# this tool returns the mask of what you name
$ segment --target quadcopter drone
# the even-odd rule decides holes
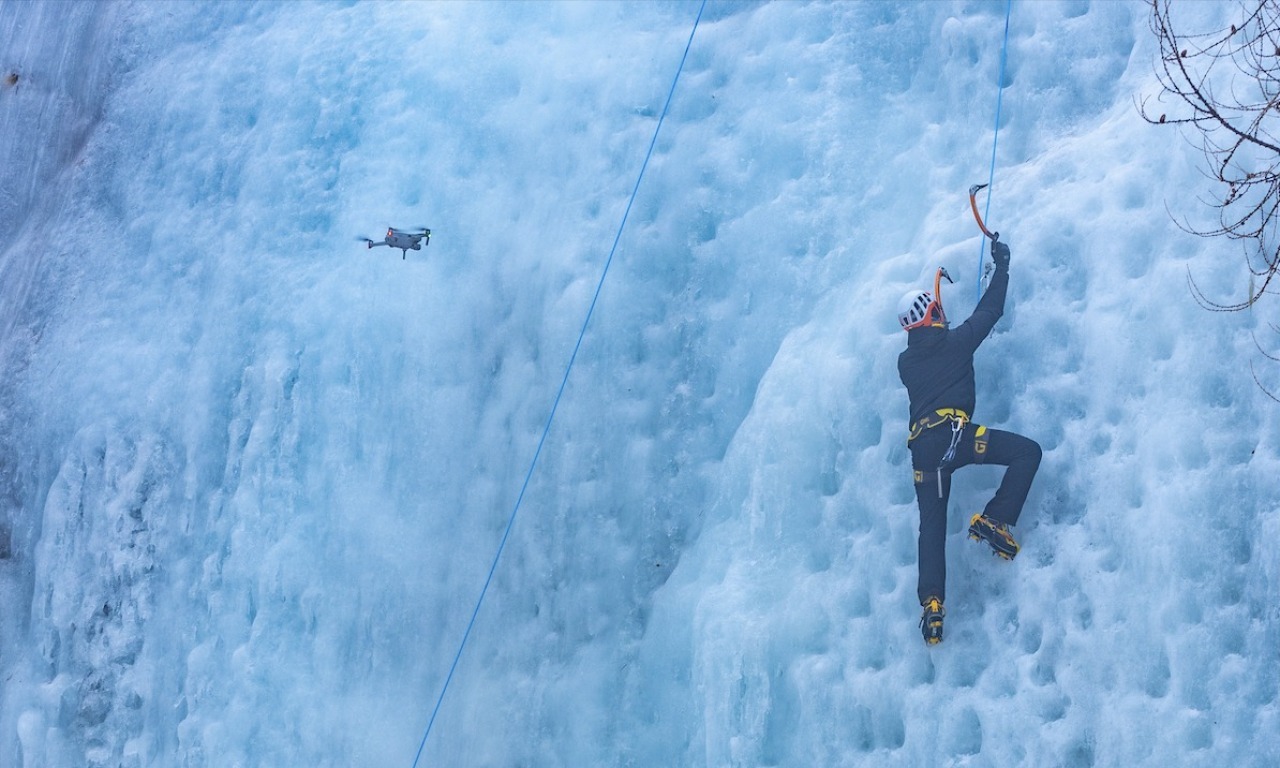
[[[402,252],[402,259],[406,258],[408,249],[421,250],[422,246],[429,244],[431,232],[428,228],[422,227],[414,231],[404,231],[393,228],[388,228],[385,238],[381,241],[376,241],[366,238],[359,238],[366,243],[367,248],[371,248],[384,245],[389,247],[400,248]]]

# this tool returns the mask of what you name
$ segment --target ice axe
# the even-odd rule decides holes
[[[934,293],[934,300],[937,304],[940,315],[941,322],[946,323],[946,314],[942,304],[941,295],[941,291],[942,279],[945,277],[948,283],[954,284],[954,281],[945,268],[940,266],[935,274]]]
[[[970,187],[969,192],[972,213],[982,233],[994,242],[998,241],[999,233],[990,231],[984,222],[979,212],[976,200],[976,194],[983,189],[989,186],[988,184],[975,184]]]

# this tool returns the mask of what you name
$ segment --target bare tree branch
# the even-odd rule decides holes
[[[1250,368],[1256,385],[1271,399],[1280,404],[1280,399],[1272,392],[1264,386],[1258,377],[1253,365],[1252,360],[1250,363]]]
[[[1249,310],[1263,297],[1278,293],[1271,286],[1280,268],[1280,137],[1280,0],[1238,0],[1239,20],[1223,29],[1191,34],[1178,30],[1172,17],[1173,0],[1151,0],[1151,27],[1160,45],[1160,63],[1155,73],[1163,89],[1154,103],[1164,104],[1170,96],[1176,114],[1155,113],[1149,96],[1137,101],[1138,113],[1151,124],[1173,125],[1204,154],[1203,172],[1213,188],[1211,199],[1200,201],[1217,212],[1218,227],[1194,228],[1187,219],[1168,212],[1179,228],[1202,237],[1224,237],[1245,244],[1244,256],[1251,278],[1245,300],[1221,303],[1206,296],[1188,269],[1188,288],[1194,299],[1207,311],[1226,312]],[[1280,397],[1262,382],[1252,360],[1249,367],[1257,387],[1268,397],[1280,404]],[[1280,362],[1280,357],[1266,351],[1253,333],[1258,352],[1271,362]],[[1280,326],[1268,322],[1271,331],[1280,336]]]
[[[1206,204],[1218,211],[1218,226],[1202,230],[1175,218],[1179,228],[1202,237],[1224,237],[1247,242],[1246,262],[1252,274],[1262,280],[1251,281],[1249,294],[1243,301],[1221,302],[1208,299],[1188,271],[1189,288],[1198,303],[1211,311],[1240,311],[1251,307],[1264,296],[1280,268],[1280,142],[1275,137],[1280,134],[1280,0],[1239,0],[1239,20],[1227,28],[1192,34],[1177,30],[1172,15],[1173,0],[1151,0],[1151,27],[1160,45],[1160,61],[1156,73],[1163,90],[1157,103],[1171,96],[1177,114],[1155,113],[1150,97],[1139,100],[1138,111],[1148,123],[1175,126],[1194,137],[1205,158],[1205,173],[1217,190]]]

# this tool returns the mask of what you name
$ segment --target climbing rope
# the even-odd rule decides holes
[[[994,132],[989,177],[986,187],[987,192],[983,216],[983,221],[989,221],[989,213],[997,150],[1005,71],[1006,67],[1009,29],[1012,4],[1013,0],[1008,0],[1006,6],[1006,14],[1000,64],[999,78],[997,82],[997,99]],[[986,241],[980,238],[978,253],[978,261],[977,300],[981,299],[984,276],[984,249]]]
[[[681,59],[634,186],[625,209],[579,334],[522,485],[484,583],[425,730],[413,762],[415,768],[418,764],[462,655],[473,629],[482,604],[493,579],[499,561],[507,542],[549,432],[605,281],[646,170],[653,153],[659,133],[666,117],[707,1],[702,0]]]

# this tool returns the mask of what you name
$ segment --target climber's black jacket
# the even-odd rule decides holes
[[[1007,266],[996,269],[987,288],[971,316],[957,328],[923,327],[908,331],[908,347],[899,355],[898,366],[900,377],[908,391],[910,406],[910,425],[926,416],[930,416],[938,409],[952,408],[963,410],[972,420],[975,404],[975,379],[973,357],[976,350],[1003,314],[1009,276]]]

